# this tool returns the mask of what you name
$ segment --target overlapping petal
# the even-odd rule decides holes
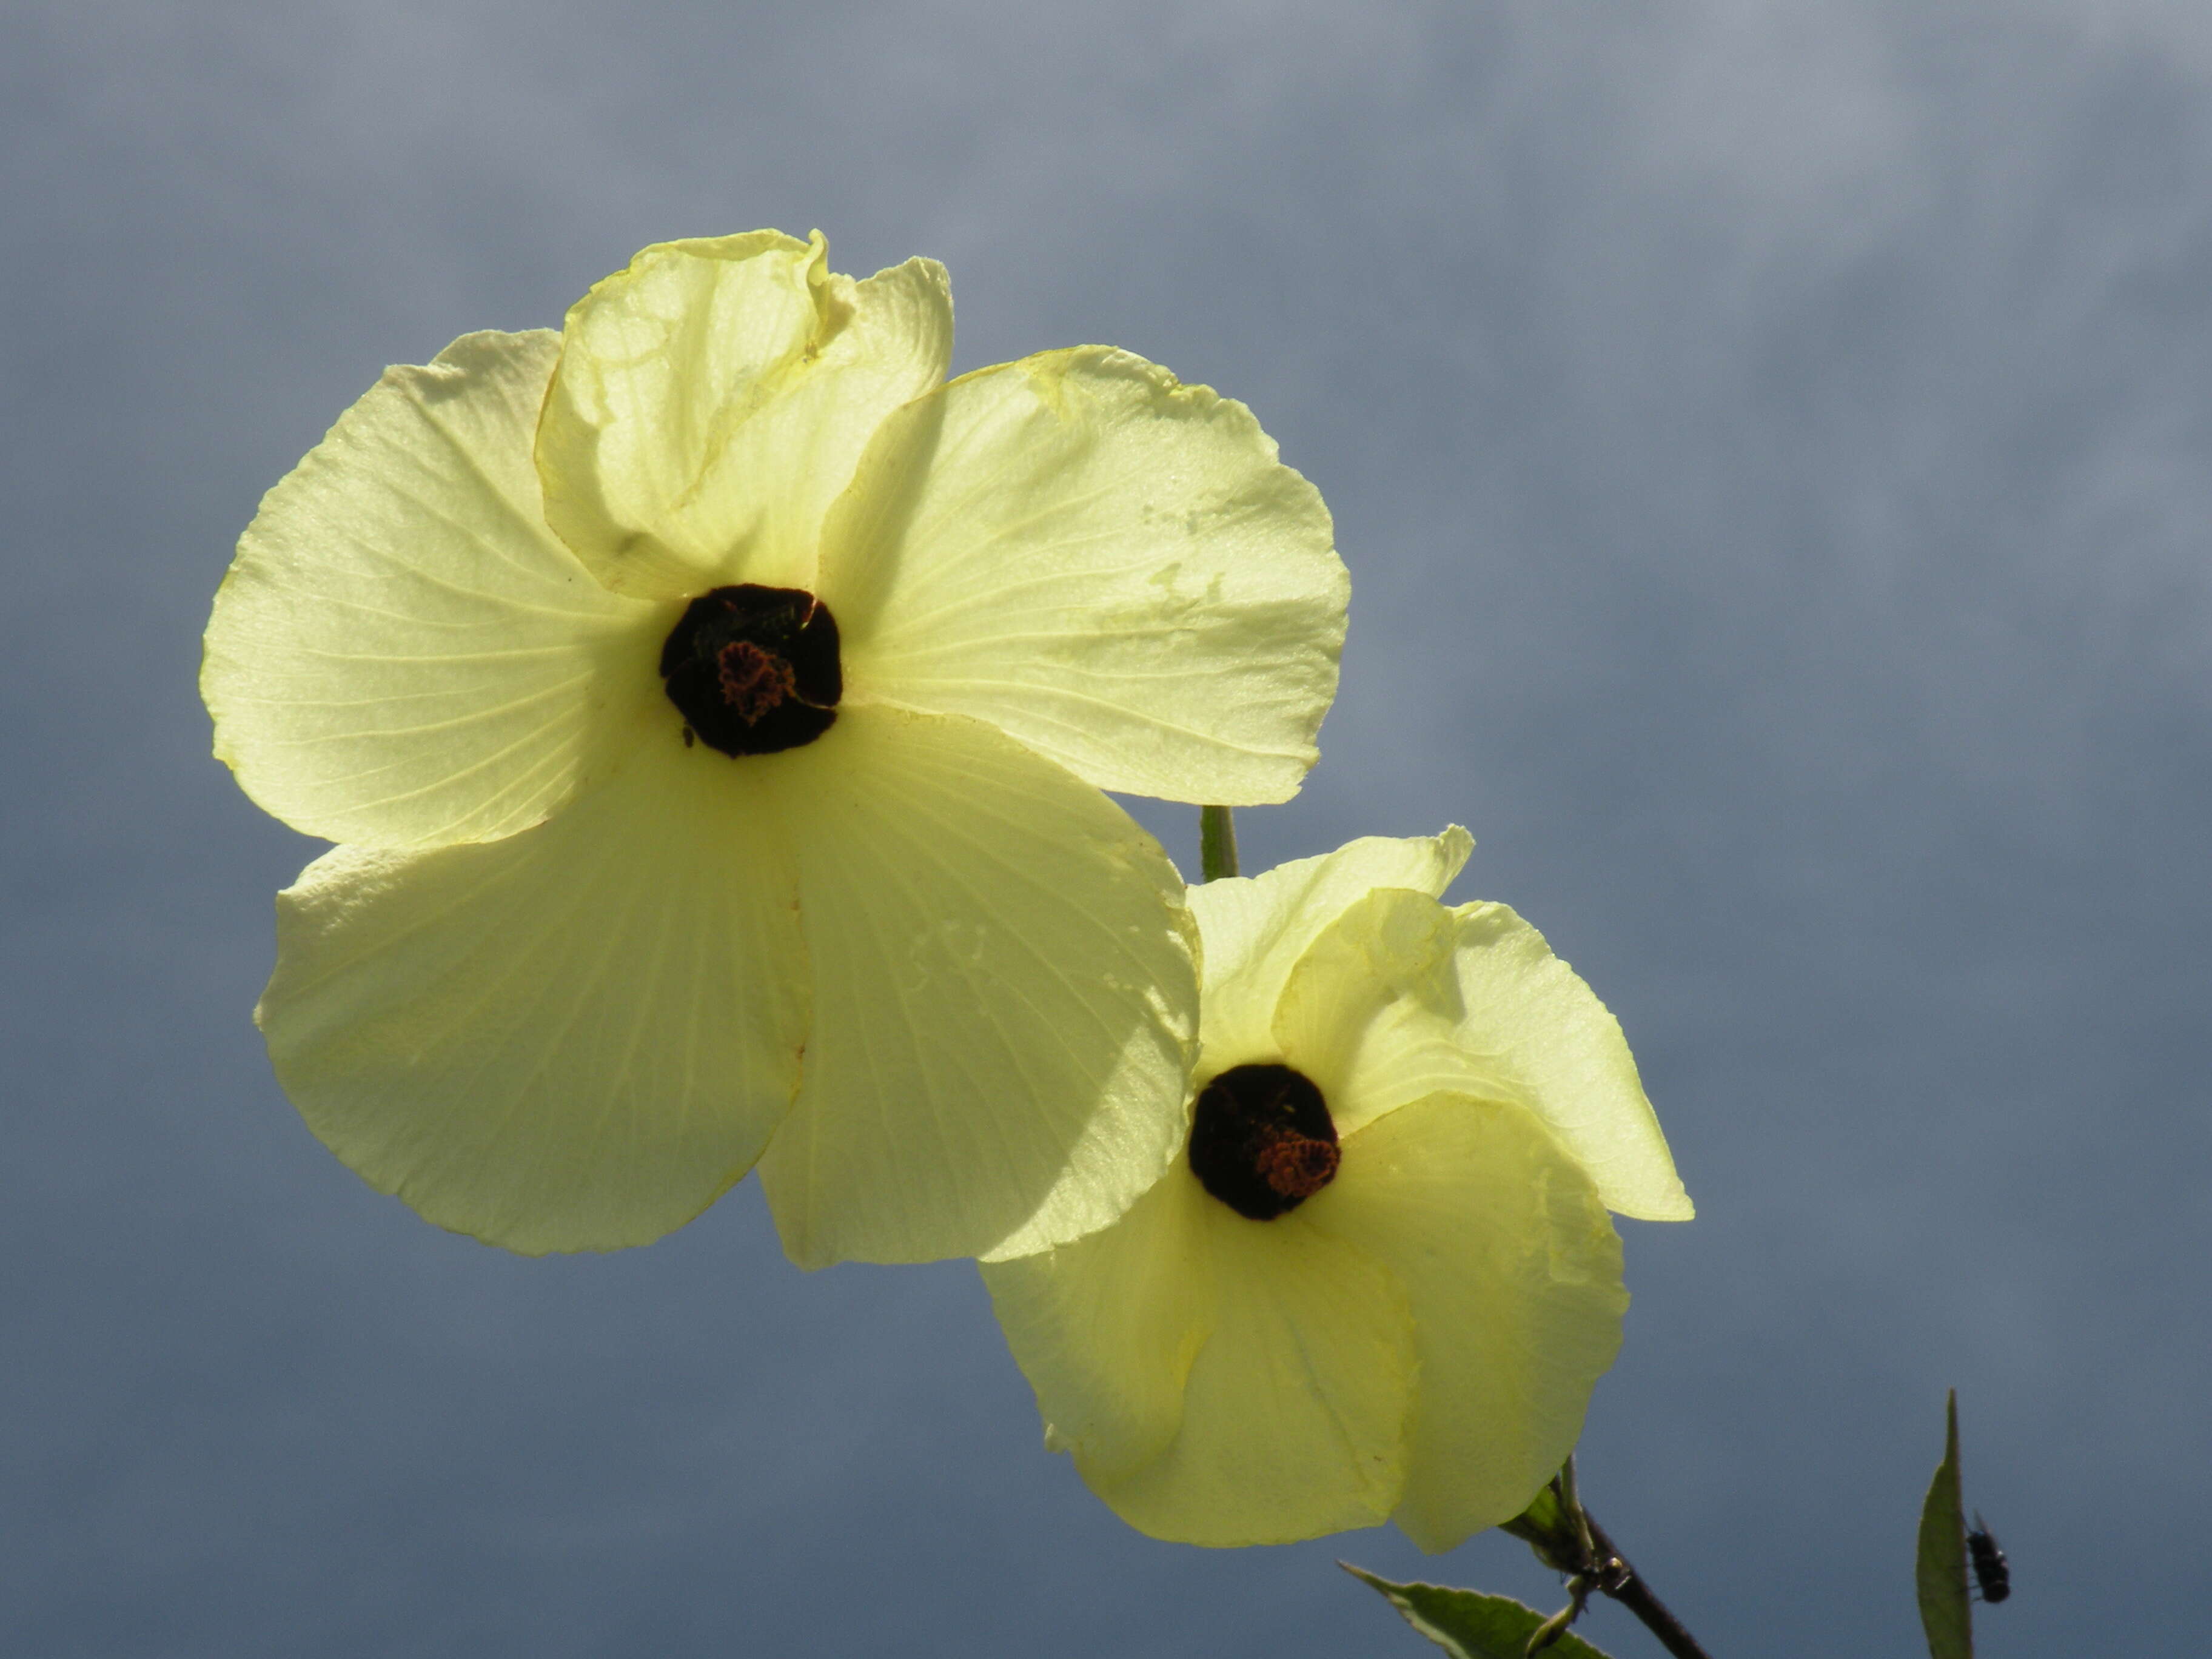
[[[1464,863],[1474,844],[1465,830],[1455,826],[1437,837],[1361,838],[1323,856],[1285,863],[1255,878],[1215,880],[1191,889],[1188,899],[1205,939],[1206,981],[1201,1020],[1204,1071],[1210,1073],[1247,1061],[1275,1059],[1274,1018],[1284,986],[1305,950],[1352,905],[1376,887],[1406,888],[1439,896]]]
[[[802,1266],[841,1260],[902,1261],[1034,1251],[1104,1226],[1151,1186],[1178,1152],[1196,999],[1194,938],[1177,875],[1155,842],[1103,795],[988,725],[960,717],[864,705],[847,708],[824,738],[763,767],[799,860],[801,911],[817,990],[803,1099],[761,1167],[786,1249]]]
[[[1593,1177],[1609,1209],[1648,1220],[1688,1220],[1694,1214],[1620,1025],[1585,982],[1553,954],[1541,934],[1504,904],[1484,902],[1459,907],[1454,961],[1465,1016],[1457,1036],[1462,1048],[1500,1053],[1527,1086],[1539,1115]]]
[[[201,690],[216,725],[216,750],[258,804],[302,831],[362,846],[400,847],[495,839],[539,822],[622,752],[642,711],[661,702],[653,665],[663,609],[607,592],[546,528],[529,446],[560,339],[544,331],[464,336],[427,367],[392,368],[263,502],[218,595],[207,634]]]
[[[1448,1087],[1519,1103],[1522,1092],[1490,1054],[1462,1052],[1454,1042],[1464,1012],[1454,969],[1455,916],[1427,892],[1380,887],[1355,900],[1312,939],[1280,988],[1271,1025],[1272,1049],[1322,1089],[1340,1136],[1348,1135],[1386,1112]]]
[[[339,848],[315,862],[279,901],[279,962],[258,1012],[280,1081],[318,1136],[375,1188],[399,1195],[432,1221],[524,1253],[608,1249],[651,1241],[693,1217],[749,1168],[792,1103],[808,1032],[810,973],[798,912],[799,873],[759,789],[708,750],[684,750],[673,731],[545,823],[500,841],[413,852]]]
[[[1180,1169],[1109,1232],[1037,1257],[984,1268],[1007,1340],[1037,1391],[1041,1410],[1093,1487],[1129,1524],[1158,1537],[1222,1547],[1287,1541],[1386,1520],[1404,1483],[1407,1427],[1416,1376],[1411,1319],[1404,1286],[1377,1261],[1332,1238],[1301,1214],[1262,1224],[1236,1217]],[[1157,1452],[1176,1374],[1183,1383],[1173,1435]],[[1111,1308],[1106,1325],[1079,1334],[1073,1320]]]
[[[1626,1305],[1620,1243],[1592,1179],[1534,1118],[1513,1105],[1437,1094],[1378,1118],[1346,1139],[1336,1181],[1299,1212],[1318,1232],[1387,1266],[1407,1295],[1420,1379],[1413,1402],[1404,1486],[1392,1516],[1417,1545],[1433,1553],[1519,1513],[1574,1447],[1593,1386],[1617,1354]]]
[[[1592,1178],[1610,1209],[1644,1219],[1688,1219],[1693,1212],[1617,1020],[1534,929],[1503,904],[1475,903],[1447,911],[1425,893],[1383,888],[1353,902],[1307,948],[1285,986],[1273,1023],[1276,1042],[1332,1099],[1340,1133],[1440,1089],[1514,1103],[1544,1121]]]
[[[1246,804],[1288,799],[1315,759],[1314,735],[1335,689],[1348,584],[1319,493],[1287,466],[1246,408],[1124,352],[1084,346],[967,374],[887,420],[825,537],[821,590],[847,630],[853,695],[986,719],[1101,787],[1170,799]]]
[[[536,447],[549,521],[599,578],[612,589],[660,599],[740,581],[812,589],[818,539],[827,509],[850,482],[863,449],[890,410],[939,385],[951,351],[951,301],[942,266],[917,258],[860,283],[830,271],[820,234],[805,244],[773,231],[657,245],[599,283],[570,311]]]
[[[1193,1363],[1186,1388],[1182,1431],[1164,1455],[1101,1494],[1132,1524],[1153,1535],[1214,1546],[1285,1542],[1386,1520],[1401,1490],[1417,1363],[1406,1291],[1385,1266],[1340,1244],[1296,1214],[1279,1224],[1249,1223],[1208,1199],[1201,1210],[1216,1286],[1208,1338]]]
[[[1144,1194],[1117,1224],[1054,1250],[982,1266],[982,1275],[1009,1345],[1035,1388],[1050,1449],[1071,1452],[1086,1480],[1111,1484],[1127,1478],[1164,1452],[1182,1426],[1184,1394],[1192,1364],[1208,1339],[1220,1294],[1206,1243],[1204,1206],[1211,1201],[1186,1171],[1173,1170]]]

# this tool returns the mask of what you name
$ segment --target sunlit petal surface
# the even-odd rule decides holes
[[[264,501],[219,593],[208,630],[201,689],[217,726],[216,750],[258,804],[302,831],[361,846],[400,847],[493,839],[537,823],[619,752],[641,711],[662,702],[653,666],[666,609],[616,596],[599,586],[545,526],[529,447],[560,337],[541,332],[465,336],[427,367],[392,368]]]
[[[537,446],[550,522],[609,587],[661,599],[736,581],[812,589],[817,544],[826,509],[848,483],[867,441],[892,409],[939,384],[951,351],[951,301],[942,266],[918,258],[860,283],[828,270],[826,244],[761,232],[654,246],[573,307]]]
[[[1581,978],[1551,952],[1541,935],[1504,905],[1477,902],[1447,911],[1420,893],[1382,889],[1351,906],[1310,948],[1289,979],[1274,1019],[1278,1043],[1334,1101],[1339,1133],[1438,1089],[1516,1103],[1543,1121],[1593,1179],[1609,1209],[1644,1219],[1688,1219],[1693,1212],[1618,1023]]]
[[[771,787],[792,832],[817,994],[803,1101],[762,1166],[786,1249],[804,1266],[844,1259],[896,1261],[1035,1250],[1105,1225],[1148,1188],[1178,1151],[1196,998],[1194,939],[1176,874],[1154,841],[1098,792],[981,721],[889,708],[854,707],[820,742],[775,758]]]
[[[1552,953],[1540,933],[1502,903],[1473,903],[1458,908],[1455,963],[1464,1016],[1459,1036],[1462,1048],[1501,1054],[1526,1088],[1535,1111],[1592,1177],[1609,1209],[1649,1220],[1687,1220],[1694,1215],[1618,1022],[1586,984]]]
[[[1349,1135],[1375,1117],[1445,1087],[1520,1103],[1522,1093],[1493,1055],[1462,1048],[1456,1041],[1464,1012],[1454,969],[1455,917],[1430,894],[1402,888],[1377,888],[1353,902],[1315,938],[1295,964],[1278,997],[1272,1024],[1273,1053],[1313,1080],[1328,1101],[1339,1136]]]
[[[1101,1493],[1128,1522],[1152,1535],[1222,1546],[1287,1541],[1384,1521],[1395,1502],[1405,1474],[1406,1426],[1416,1374],[1412,1323],[1404,1288],[1381,1262],[1330,1238],[1298,1213],[1275,1223],[1250,1223],[1210,1200],[1202,1211],[1216,1286],[1208,1339],[1190,1367],[1181,1434],[1161,1457]]]
[[[1626,1305],[1620,1243],[1592,1180],[1534,1119],[1513,1106],[1437,1095],[1382,1116],[1346,1139],[1336,1181],[1297,1212],[1316,1229],[1387,1264],[1407,1294],[1419,1376],[1412,1413],[1405,1486],[1393,1518],[1419,1547],[1435,1552],[1520,1512],[1574,1447],[1593,1385],[1616,1356]]]
[[[441,1224],[526,1253],[612,1248],[649,1242],[693,1217],[749,1168],[790,1105],[806,1039],[810,975],[797,910],[798,871],[759,790],[716,755],[682,748],[672,733],[545,823],[500,842],[409,853],[341,848],[319,859],[279,901],[279,963],[258,1012],[280,1080],[317,1135],[365,1179]]]
[[[1213,1203],[1186,1170],[1176,1170],[1139,1200],[1121,1222],[1060,1249],[983,1266],[982,1274],[1006,1339],[1035,1389],[1051,1448],[1071,1452],[1087,1480],[1110,1483],[1124,1479],[1165,1451],[1182,1427],[1185,1388],[1193,1362],[1210,1335],[1218,1292],[1212,1255],[1204,1247],[1205,1208]]]
[[[1285,981],[1304,951],[1346,908],[1376,887],[1401,887],[1440,896],[1464,863],[1474,844],[1465,830],[1454,827],[1437,837],[1357,839],[1328,855],[1285,863],[1255,878],[1219,879],[1190,889],[1188,901],[1205,939],[1206,983],[1202,1012],[1203,1066],[1208,1073],[1250,1060],[1274,1058],[1273,1018]]]
[[[1244,804],[1288,799],[1315,759],[1314,734],[1335,690],[1348,585],[1319,493],[1287,466],[1247,408],[1124,352],[1084,346],[973,373],[886,422],[825,540],[821,588],[848,632],[854,694],[988,720],[1103,788],[1170,799]]]
[[[1129,1523],[1154,1536],[1216,1547],[1281,1542],[1384,1521],[1403,1482],[1406,1429],[1415,1373],[1411,1318],[1404,1287],[1378,1261],[1297,1216],[1264,1224],[1245,1220],[1208,1197],[1181,1169],[1106,1237],[984,1270],[1010,1342],[1036,1389],[1042,1410],[1095,1491]],[[1147,1458],[1168,1420],[1168,1390],[1182,1373],[1181,1413],[1172,1439]],[[1116,1308],[1103,1325],[1079,1333],[1074,1322]]]

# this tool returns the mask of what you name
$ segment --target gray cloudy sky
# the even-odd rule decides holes
[[[1232,1655],[1418,1654],[1423,1647],[1329,1560],[1556,1596],[1517,1546],[1492,1536],[1428,1564],[1392,1532],[1226,1555],[1152,1543],[1125,1529],[1052,1457],[969,1268],[789,1270],[750,1186],[665,1243],[611,1258],[523,1261],[434,1231],[322,1153],[276,1092],[247,1014],[270,960],[270,896],[315,850],[252,809],[212,761],[192,684],[208,599],[257,500],[388,361],[422,361],[466,329],[540,325],[646,241],[763,225],[825,228],[844,270],[929,252],[952,269],[964,367],[1081,340],[1118,343],[1248,401],[1332,503],[1356,591],[1346,682],[1305,796],[1243,821],[1249,864],[1462,820],[1480,842],[1461,890],[1521,908],[1621,1014],[1702,1214],[1687,1228],[1626,1225],[1636,1307],[1583,1449],[1592,1504],[1717,1655],[1913,1653],[1911,1533],[1950,1384],[1962,1392],[1969,1488],[2014,1553],[2019,1594],[1982,1621],[1984,1655],[2190,1649],[2200,1622],[2212,1375],[2207,1006],[2212,990],[2212,13],[2187,2],[1124,0],[798,4],[32,3],[0,9],[0,499],[6,506],[0,789],[0,1648],[33,1656]],[[1194,814],[1140,809],[1188,866]],[[1624,1655],[1656,1650],[1606,1608],[1591,1634]]]

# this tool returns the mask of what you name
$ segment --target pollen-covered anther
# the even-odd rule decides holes
[[[795,693],[797,676],[789,662],[750,641],[738,640],[723,645],[717,655],[718,682],[723,702],[749,725],[757,723],[761,717]]]
[[[1340,1153],[1335,1142],[1310,1137],[1292,1130],[1279,1130],[1264,1137],[1254,1157],[1255,1170],[1269,1188],[1285,1199],[1301,1200],[1313,1195],[1328,1184],[1337,1171]]]

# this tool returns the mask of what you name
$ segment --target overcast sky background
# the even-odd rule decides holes
[[[271,960],[271,896],[317,849],[253,810],[212,760],[193,682],[208,600],[258,500],[388,362],[422,362],[465,330],[540,325],[647,241],[763,226],[825,229],[842,270],[931,253],[952,270],[963,368],[1079,340],[1120,343],[1248,402],[1331,504],[1356,589],[1345,685],[1303,798],[1242,819],[1248,867],[1460,820],[1480,844],[1458,892],[1520,908],[1620,1014],[1701,1214],[1686,1228],[1624,1224],[1635,1308],[1582,1449],[1591,1505],[1716,1656],[1915,1654],[1911,1535],[1950,1385],[1961,1391],[1967,1491],[2012,1552],[2018,1594],[1980,1620],[1984,1656],[2200,1647],[2212,1383],[2212,12],[2176,4],[1833,0],[1092,0],[1074,3],[32,3],[0,9],[0,1649],[28,1656],[1377,1656],[1426,1650],[1331,1559],[1556,1599],[1556,1584],[1495,1534],[1431,1562],[1390,1531],[1231,1554],[1156,1544],[1126,1529],[1051,1456],[970,1268],[791,1270],[750,1184],[665,1243],[614,1257],[525,1261],[434,1231],[323,1153],[276,1091],[248,1013]],[[1589,1634],[1624,1656],[1657,1650],[1609,1607]],[[1142,809],[1189,869],[1195,814]]]

